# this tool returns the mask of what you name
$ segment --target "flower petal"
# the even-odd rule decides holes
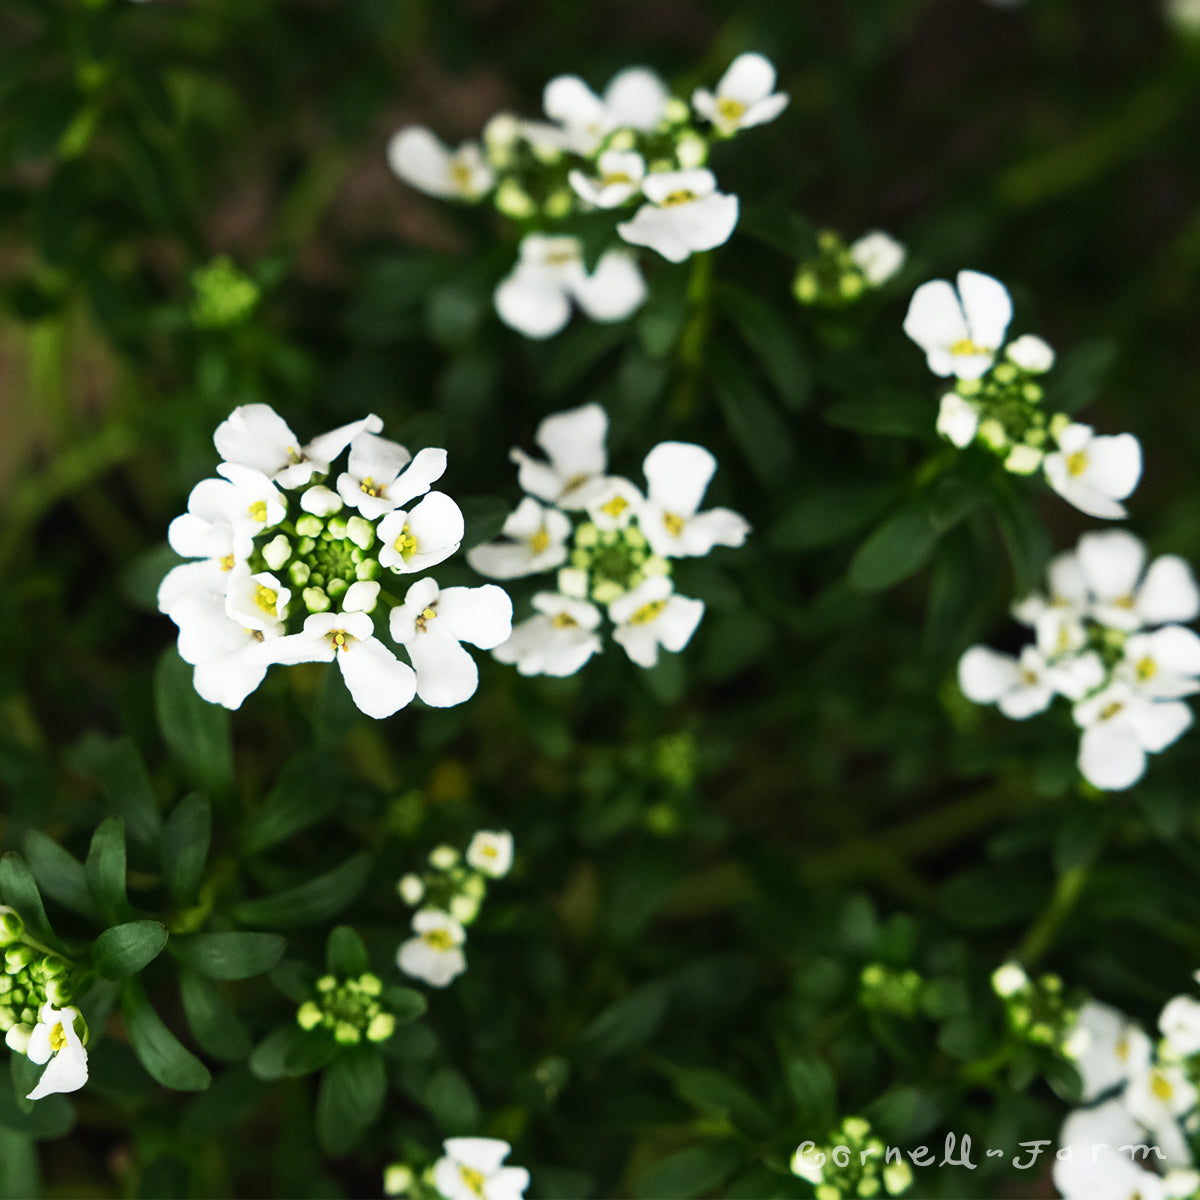
[[[570,318],[570,304],[565,293],[561,276],[558,272],[542,266],[522,264],[516,267],[496,288],[493,299],[498,316],[506,325],[532,339],[539,340],[548,338],[559,332]]]
[[[986,646],[978,645],[967,650],[959,661],[958,670],[958,680],[960,688],[966,698],[978,704],[989,704],[997,701],[1020,682],[1020,672],[1017,660],[1011,656],[999,653]]]
[[[289,449],[299,454],[299,441],[286,422],[268,404],[255,403],[237,407],[217,428],[214,435],[214,443],[223,460],[254,468],[271,477],[290,463]]]
[[[604,92],[604,104],[609,118],[615,126],[650,131],[656,128],[662,118],[669,94],[661,78],[653,71],[643,67],[631,67],[621,70],[610,82]]]
[[[951,344],[969,338],[968,326],[956,292],[947,280],[934,280],[919,286],[913,294],[903,325],[904,333],[926,353],[930,370],[941,377],[953,374],[952,364],[947,349]]]
[[[594,320],[604,322],[623,320],[642,305],[647,295],[647,286],[634,256],[627,252],[616,250],[603,254],[592,275],[583,277],[573,284],[572,293],[584,312]]]
[[[1077,552],[1079,566],[1093,595],[1101,601],[1133,596],[1146,558],[1145,546],[1140,539],[1122,528],[1097,532],[1086,533],[1079,540]]]
[[[1103,790],[1124,790],[1138,781],[1144,773],[1147,755],[1129,723],[1114,719],[1098,722],[1083,730],[1078,757],[1078,767],[1085,778],[1094,786]]]
[[[506,591],[494,585],[488,584],[477,587],[452,587],[441,590],[438,601],[438,620],[445,621],[457,640],[468,642],[482,649],[491,649],[503,642],[512,632],[512,603]]]
[[[1157,558],[1151,563],[1137,595],[1137,611],[1147,625],[1155,625],[1170,622],[1185,622],[1193,620],[1200,614],[1200,590],[1190,564],[1180,557],[1166,554]]]
[[[450,707],[463,702],[473,695],[478,685],[478,670],[474,660],[454,636],[453,631],[444,627],[440,614],[429,622],[428,627],[404,644],[416,672],[416,693],[423,702],[434,707]]]
[[[966,270],[959,272],[957,278],[958,291],[972,342],[991,351],[997,351],[1002,344],[1012,316],[1012,302],[1007,289],[995,278],[976,271]]]
[[[337,661],[348,689],[358,708],[367,715],[377,719],[388,717],[409,703],[416,692],[416,679],[413,671],[407,664],[403,663],[374,636],[356,642],[347,650],[337,655]]]

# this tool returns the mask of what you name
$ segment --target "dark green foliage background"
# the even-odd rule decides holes
[[[1010,1057],[988,974],[1014,950],[1148,1022],[1200,964],[1195,735],[1158,757],[1132,792],[1100,799],[1079,788],[1068,716],[1013,724],[960,698],[952,671],[969,643],[1017,644],[1005,608],[1090,523],[1055,496],[1007,476],[980,453],[948,454],[933,434],[937,386],[899,326],[913,285],[970,266],[1005,280],[1017,304],[1013,332],[1038,331],[1060,351],[1049,403],[1142,440],[1147,466],[1129,524],[1153,549],[1200,559],[1197,283],[1200,261],[1199,49],[1171,35],[1154,3],[1040,0],[1010,12],[967,0],[572,3],[206,0],[152,3],[5,0],[0,28],[0,777],[7,789],[3,843],[30,861],[56,933],[81,946],[102,934],[109,981],[92,994],[92,1083],[25,1114],[0,1086],[0,1182],[8,1196],[375,1195],[387,1161],[430,1162],[450,1134],[504,1136],[533,1177],[530,1196],[804,1196],[786,1164],[796,1144],[859,1112],[905,1148],[967,1132],[1007,1158],[919,1174],[913,1196],[1052,1195],[1046,1170],[1009,1167],[1020,1140],[1055,1137],[1065,1105],[1041,1079],[1054,1060]],[[643,454],[664,437],[703,442],[722,464],[708,498],[746,513],[756,529],[746,548],[679,565],[679,589],[709,606],[687,651],[641,673],[614,646],[570,681],[525,680],[487,660],[472,703],[368,722],[326,668],[279,669],[232,717],[197,700],[154,601],[169,522],[216,461],[211,432],[236,404],[271,403],[303,438],[374,410],[401,442],[450,450],[445,487],[468,512],[468,544],[489,538],[518,495],[507,447],[530,442],[541,416],[594,399],[611,413],[610,464],[636,480]],[[534,117],[548,77],[574,71],[598,89],[623,65],[645,62],[687,96],[746,48],[771,56],[793,101],[781,120],[716,150],[716,174],[743,201],[740,228],[705,270],[654,262],[646,310],[616,329],[577,322],[551,343],[531,344],[498,324],[489,293],[511,264],[516,237],[487,211],[441,206],[396,182],[382,157],[391,131],[416,120],[456,144],[503,106]],[[513,830],[519,866],[490,896],[468,943],[469,972],[387,1045],[387,1102],[352,1147],[319,1153],[316,1075],[264,1082],[246,1065],[251,1046],[290,1021],[337,922],[353,925],[388,985],[409,915],[392,888],[440,840],[461,844],[479,827]],[[854,236],[879,225],[907,242],[911,262],[895,284],[836,315],[797,308],[789,281],[822,226]],[[228,331],[194,327],[190,275],[227,253],[264,292],[252,320]],[[859,970],[875,960],[936,980],[914,1018],[866,1013],[857,1001]],[[9,903],[24,878],[12,864],[0,887]],[[458,565],[437,570],[441,584],[472,581]],[[163,1044],[160,1083],[144,1071]],[[260,940],[196,944],[237,932]]]

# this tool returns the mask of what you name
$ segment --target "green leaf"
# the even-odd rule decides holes
[[[352,928],[343,925],[334,928],[328,938],[326,952],[326,968],[329,973],[341,978],[355,978],[367,972],[369,968],[368,954],[361,938]]]
[[[800,349],[799,332],[793,321],[789,320],[779,308],[748,292],[732,285],[725,285],[720,288],[719,298],[745,343],[789,410],[795,412],[803,408],[807,402],[812,386],[811,369]]]
[[[1118,345],[1112,338],[1100,337],[1080,343],[1059,357],[1050,374],[1045,377],[1046,395],[1043,402],[1048,412],[1060,411],[1071,415],[1091,402],[1101,391],[1118,358]]]
[[[712,390],[730,431],[754,474],[766,487],[780,487],[792,476],[794,464],[794,445],[787,423],[753,380],[752,376],[732,353],[718,346],[713,352],[711,375]]]
[[[199,972],[185,968],[180,971],[180,995],[184,1013],[193,1037],[206,1054],[226,1062],[242,1062],[250,1053],[252,1045],[249,1033],[241,1019],[226,1002],[215,984]]]
[[[786,202],[774,197],[741,204],[738,227],[739,234],[749,236],[776,250],[789,259],[800,261],[815,256],[818,249],[816,228]]]
[[[151,1006],[140,980],[131,977],[124,985],[122,1011],[132,1048],[149,1075],[164,1086],[182,1091],[202,1091],[211,1084],[211,1075],[207,1067],[180,1043]]]
[[[244,824],[241,836],[242,848],[246,854],[254,855],[327,818],[336,808],[341,774],[335,758],[323,750],[309,750],[298,755],[288,762],[260,808],[252,814]]]
[[[468,1082],[460,1073],[449,1068],[440,1068],[431,1076],[424,1090],[423,1103],[442,1131],[451,1136],[469,1134],[480,1127],[481,1115],[479,1104]]]
[[[894,437],[908,437],[930,440],[934,437],[936,412],[925,398],[897,391],[882,391],[871,396],[858,397],[831,405],[824,414],[827,424],[865,434]]]
[[[318,1094],[316,1116],[318,1141],[326,1153],[340,1156],[353,1148],[364,1132],[378,1117],[382,1110],[387,1084],[384,1063],[374,1046],[360,1045],[337,1055],[323,1073]]]
[[[127,920],[133,913],[126,896],[126,853],[124,820],[119,815],[104,820],[94,832],[85,864],[85,872],[89,889],[98,909],[108,922],[121,922]]]
[[[139,752],[130,738],[110,739],[98,734],[89,734],[72,749],[70,760],[73,767],[96,780],[110,809],[125,820],[129,834],[138,845],[151,846],[157,839],[161,829],[161,819],[149,775]]]
[[[18,853],[9,851],[0,860],[0,900],[17,911],[27,927],[35,936],[55,949],[59,949],[59,943],[52,930],[33,874],[24,859]]]
[[[168,939],[168,930],[157,921],[141,920],[113,926],[102,933],[92,943],[91,952],[93,964],[100,975],[111,980],[118,980],[139,972],[161,952]]]
[[[269,971],[281,958],[286,947],[286,940],[279,935],[259,932],[217,932],[176,936],[172,941],[172,951],[175,956],[195,970],[209,977],[228,980],[243,979]]]
[[[59,1139],[70,1131],[75,1121],[74,1105],[61,1094],[53,1094],[35,1102],[25,1100],[25,1096],[35,1085],[43,1070],[23,1055],[11,1054],[10,1059],[11,1082],[0,1080],[0,1127],[39,1140]]]
[[[42,1194],[37,1152],[33,1139],[28,1135],[6,1128],[0,1122],[0,1199],[5,1200],[16,1200]]]
[[[791,508],[769,531],[768,538],[771,548],[782,551],[804,551],[832,544],[847,538],[879,518],[894,500],[896,494],[894,488],[885,483],[860,483],[834,487],[804,498]]]
[[[813,1128],[828,1128],[833,1123],[836,1088],[833,1073],[823,1060],[810,1053],[794,1051],[786,1057],[785,1076],[788,1087],[796,1103],[795,1121]]]
[[[622,1053],[646,1042],[653,1036],[666,1013],[669,994],[665,985],[660,980],[641,987],[622,997],[592,1020],[580,1035],[579,1048],[581,1052],[598,1057],[607,1057]]]
[[[201,793],[191,793],[176,806],[165,823],[162,834],[161,848],[164,876],[167,887],[175,901],[181,905],[194,904],[203,876],[211,839],[212,814],[210,801]]]
[[[328,1065],[341,1049],[328,1032],[322,1029],[307,1031],[294,1024],[275,1029],[253,1049],[249,1061],[250,1070],[260,1079],[269,1080],[307,1075]]]
[[[68,909],[88,918],[97,919],[97,910],[89,890],[84,865],[56,842],[38,830],[32,830],[27,833],[24,847],[29,864],[40,890]]]
[[[890,517],[871,534],[856,552],[849,569],[849,581],[856,589],[867,592],[882,590],[892,586],[918,571],[931,556],[937,541],[928,508],[922,500],[910,503]]]
[[[382,999],[385,1006],[395,1017],[397,1026],[408,1024],[423,1016],[428,1007],[425,996],[414,989],[397,985],[393,985],[384,989]]]
[[[330,871],[305,883],[270,896],[242,902],[234,907],[233,914],[236,920],[247,925],[281,929],[320,923],[337,914],[355,898],[365,884],[371,865],[371,855],[361,851]]]
[[[713,1191],[744,1162],[742,1152],[735,1146],[727,1142],[688,1147],[654,1163],[641,1174],[635,1185],[635,1196],[649,1200],[687,1200]]]
[[[771,1132],[772,1117],[755,1098],[739,1084],[719,1071],[698,1068],[680,1071],[675,1077],[674,1085],[681,1098],[705,1115],[726,1118],[735,1126],[753,1138],[764,1138]]]
[[[1042,574],[1051,552],[1051,541],[1049,533],[1026,496],[1007,478],[1000,478],[993,492],[993,510],[1012,565],[1014,580],[1014,594],[1021,598],[1039,589],[1042,583]]]
[[[154,680],[155,704],[159,725],[166,743],[189,779],[202,790],[216,796],[226,795],[232,786],[233,764],[229,712],[220,706],[207,703],[196,693],[192,679],[192,667],[185,663],[172,645],[163,653],[156,668]]]

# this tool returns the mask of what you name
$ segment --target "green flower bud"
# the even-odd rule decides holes
[[[820,286],[816,273],[809,268],[803,268],[798,271],[793,283],[793,293],[796,299],[802,304],[809,305],[816,301],[820,293]]]
[[[262,551],[264,560],[273,571],[280,570],[292,555],[292,546],[287,536],[281,533],[265,546]]]
[[[20,1054],[26,1054],[33,1030],[33,1023],[15,1023],[6,1030],[5,1042],[9,1049]]]
[[[331,606],[330,598],[322,589],[315,587],[306,587],[302,593],[302,600],[310,613],[326,612]]]
[[[315,538],[319,536],[324,528],[319,517],[309,514],[305,514],[297,519],[295,523],[297,533],[305,538]],[[309,543],[301,542],[299,549],[301,553],[310,553],[316,543]]]
[[[573,192],[565,189],[560,189],[551,194],[543,205],[542,211],[546,217],[557,220],[568,216],[572,211],[575,205],[575,196]]]
[[[21,939],[26,929],[22,918],[15,910],[7,906],[0,906],[0,946],[7,946]]]
[[[375,529],[371,522],[359,516],[353,516],[346,523],[346,535],[352,542],[363,550],[369,550],[375,542]]]
[[[429,856],[429,863],[438,870],[448,870],[456,865],[459,859],[459,853],[454,847],[447,845],[441,845],[432,850]]]
[[[302,587],[309,582],[311,574],[311,569],[305,562],[295,561],[288,566],[288,577],[292,584],[297,587]]]
[[[535,214],[537,208],[528,194],[511,178],[506,178],[497,189],[494,199],[495,207],[504,215],[516,220],[527,219]]]
[[[391,1037],[396,1027],[396,1020],[393,1014],[385,1012],[380,1012],[371,1019],[366,1031],[367,1040],[377,1043],[385,1041]]]
[[[301,1028],[310,1032],[323,1022],[323,1013],[316,1003],[310,1000],[303,1003],[297,1012],[297,1021]]]
[[[358,1028],[346,1021],[341,1021],[334,1026],[333,1033],[335,1041],[340,1045],[348,1046],[358,1044],[362,1039],[362,1033]]]

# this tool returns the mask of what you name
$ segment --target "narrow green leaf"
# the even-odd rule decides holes
[[[858,397],[831,405],[824,413],[827,424],[861,433],[894,437],[907,437],[932,440],[935,434],[936,410],[926,398],[889,390],[870,396]]]
[[[755,1098],[739,1084],[719,1071],[697,1068],[680,1071],[674,1081],[676,1090],[681,1098],[705,1115],[726,1118],[739,1129],[753,1138],[764,1138],[771,1132],[772,1117]]]
[[[154,681],[155,705],[160,728],[168,746],[188,777],[203,791],[219,796],[229,791],[234,776],[229,712],[221,706],[208,704],[196,693],[192,679],[192,667],[184,663],[173,646],[163,653],[156,669]]]
[[[607,1057],[627,1051],[648,1041],[660,1024],[667,1011],[668,990],[660,981],[645,985],[622,997],[592,1020],[579,1037],[579,1051],[598,1057]]]
[[[118,980],[139,972],[161,952],[168,939],[168,930],[157,921],[141,920],[113,926],[99,935],[92,944],[91,950],[93,965],[102,977],[112,980]]]
[[[87,883],[93,899],[104,918],[111,922],[123,922],[133,914],[126,896],[126,853],[124,820],[119,815],[104,820],[94,832],[85,864]]]
[[[176,957],[197,971],[209,977],[230,980],[243,979],[269,971],[279,961],[286,947],[286,940],[279,935],[259,932],[218,932],[176,936],[172,942],[172,951]]]
[[[791,476],[794,463],[794,447],[788,424],[754,381],[752,376],[731,352],[717,346],[712,355],[711,380],[713,393],[731,433],[751,469],[763,484],[769,487],[782,486]]]
[[[875,530],[858,549],[850,565],[849,578],[851,585],[861,591],[878,591],[892,586],[918,571],[931,556],[937,540],[928,509],[922,501],[916,501],[898,511]]]
[[[864,483],[837,486],[804,498],[790,509],[769,531],[768,539],[773,549],[784,551],[804,551],[836,543],[849,537],[882,516],[895,497],[895,488],[883,483]]]
[[[1038,589],[1042,582],[1042,574],[1051,552],[1051,539],[1045,525],[1038,516],[1028,498],[1006,478],[998,481],[993,494],[994,511],[1001,536],[1007,550],[1013,571],[1016,596],[1023,597]]]
[[[211,1084],[211,1075],[207,1067],[183,1046],[154,1010],[139,979],[133,977],[124,984],[122,1011],[132,1047],[149,1075],[164,1086],[182,1091],[202,1091]]]
[[[299,754],[289,761],[260,807],[244,824],[241,841],[243,850],[249,854],[256,854],[327,818],[336,808],[340,770],[334,757],[324,750],[309,750]]]
[[[828,1128],[834,1119],[835,1097],[836,1088],[832,1071],[824,1061],[812,1054],[797,1051],[787,1057],[785,1071],[786,1082],[796,1104],[795,1120],[814,1128]]]
[[[421,1017],[427,1010],[428,1005],[424,995],[414,989],[396,985],[385,988],[382,999],[386,1007],[395,1017],[398,1026],[410,1023]]]
[[[479,1104],[469,1083],[462,1074],[450,1068],[442,1068],[434,1072],[426,1085],[423,1096],[424,1104],[443,1132],[449,1135],[459,1135],[468,1134],[479,1127],[481,1116]]]
[[[0,1079],[0,1127],[38,1140],[59,1138],[70,1132],[75,1120],[74,1105],[63,1095],[53,1094],[35,1102],[24,1099],[33,1088],[44,1070],[23,1055],[11,1054],[10,1059],[11,1080]]]
[[[349,926],[337,926],[331,932],[327,941],[326,956],[326,967],[328,972],[340,978],[355,978],[368,971],[369,965],[367,951],[359,935]]]
[[[194,903],[202,880],[210,845],[212,820],[211,803],[202,793],[192,793],[181,801],[171,813],[163,828],[161,846],[164,877],[168,889],[177,903],[184,905]]]
[[[110,809],[125,820],[130,837],[139,845],[153,846],[161,830],[161,819],[149,775],[139,752],[130,738],[111,739],[98,734],[90,734],[79,742],[71,751],[71,762],[74,768],[95,779]]]
[[[789,410],[794,412],[804,408],[813,385],[811,369],[800,348],[799,332],[795,324],[780,309],[747,291],[730,285],[723,285],[719,293],[719,299],[733,321],[739,334]]]
[[[0,860],[0,900],[17,911],[27,927],[37,938],[58,950],[59,943],[50,926],[36,881],[27,863],[18,853],[9,851]]]
[[[98,912],[89,890],[84,865],[56,842],[38,830],[32,830],[26,835],[25,851],[29,864],[40,890],[65,907],[83,916],[95,919]]]
[[[688,1147],[654,1163],[642,1173],[635,1186],[635,1196],[649,1200],[687,1200],[713,1191],[743,1163],[743,1156],[737,1147],[727,1142]]]
[[[243,1061],[250,1053],[252,1045],[249,1033],[241,1019],[226,1002],[215,984],[198,972],[185,968],[180,971],[180,994],[185,1016],[192,1034],[199,1046],[212,1057],[228,1062]]]
[[[341,1155],[352,1149],[364,1132],[377,1118],[382,1110],[387,1081],[383,1060],[373,1046],[362,1045],[338,1054],[323,1073],[317,1100],[317,1134],[320,1145],[328,1154]]]
[[[237,921],[247,925],[281,929],[313,924],[327,920],[345,908],[357,895],[364,885],[370,870],[371,858],[365,851],[353,856],[332,870],[302,884],[270,896],[242,902],[234,907],[233,914]]]

